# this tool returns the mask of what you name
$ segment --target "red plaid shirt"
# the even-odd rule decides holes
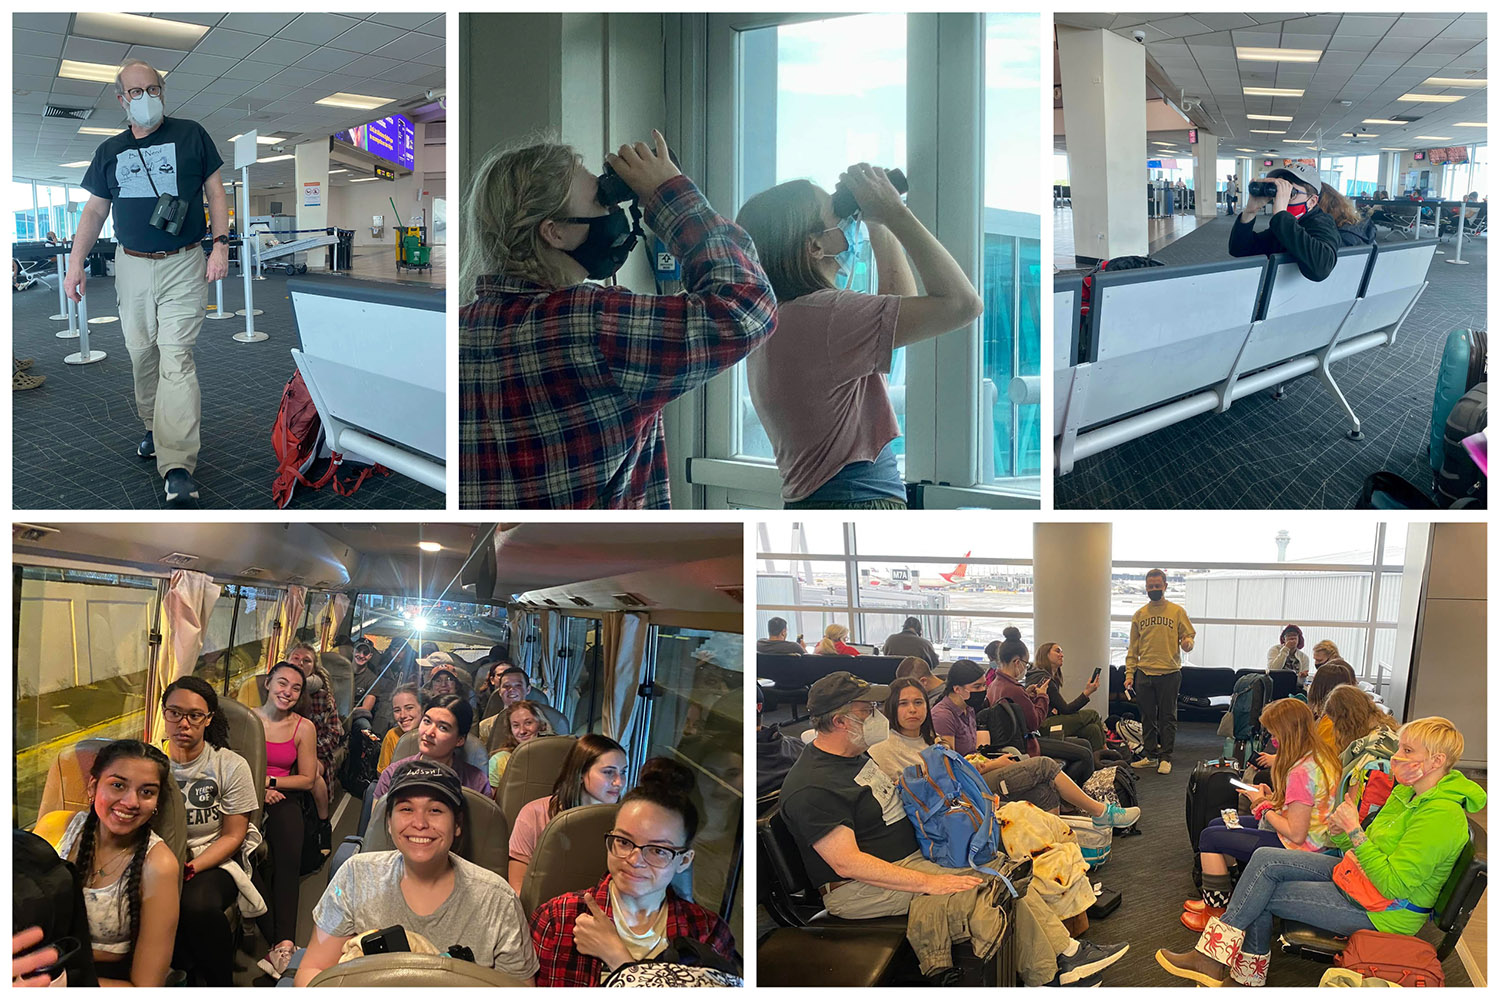
[[[605,977],[603,962],[597,958],[581,954],[574,945],[573,930],[576,919],[585,909],[582,892],[573,892],[555,898],[541,905],[531,916],[532,939],[540,964],[536,979],[536,986],[571,986],[590,987],[599,985]],[[686,937],[707,944],[719,955],[740,963],[728,925],[715,914],[694,903],[680,899],[669,889],[667,895],[668,919],[665,933],[669,943]],[[606,875],[589,893],[606,914],[612,913],[607,892],[611,876]]]
[[[460,505],[465,508],[669,508],[670,498],[662,407],[745,357],[775,330],[775,298],[747,233],[715,212],[688,178],[678,176],[660,186],[642,205],[647,224],[680,259],[686,295],[637,294],[622,287],[584,283],[556,289],[497,274],[478,279],[476,301],[460,309]]]

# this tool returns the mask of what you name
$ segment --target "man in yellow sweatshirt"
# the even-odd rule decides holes
[[[1138,768],[1155,767],[1160,774],[1170,774],[1177,724],[1177,700],[1181,679],[1181,651],[1192,651],[1196,632],[1183,607],[1165,599],[1166,575],[1162,569],[1152,569],[1147,573],[1145,582],[1149,603],[1136,611],[1132,617],[1125,667],[1125,685],[1140,707],[1146,757],[1132,765]]]

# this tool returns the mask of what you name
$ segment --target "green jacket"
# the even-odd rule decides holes
[[[1391,899],[1408,899],[1414,906],[1433,907],[1463,846],[1468,842],[1467,814],[1485,808],[1486,792],[1455,769],[1444,776],[1435,787],[1414,799],[1412,787],[1398,784],[1368,830],[1366,840],[1354,850],[1363,870],[1380,893]],[[1368,914],[1377,931],[1416,935],[1429,916],[1400,908]],[[1347,833],[1332,838],[1335,846],[1347,851],[1351,847]]]

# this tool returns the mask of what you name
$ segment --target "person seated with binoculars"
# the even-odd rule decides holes
[[[550,141],[493,152],[479,165],[465,199],[460,324],[460,504],[467,508],[668,508],[670,501],[663,407],[745,357],[776,329],[776,301],[749,236],[733,222],[716,214],[694,184],[681,173],[659,131],[653,141],[622,145],[598,177],[585,168],[575,148]],[[679,262],[684,294],[643,294],[619,284],[592,284],[617,275],[642,237],[643,220],[669,252],[656,255],[658,274]]]
[[[1234,224],[1229,239],[1230,256],[1239,257],[1287,253],[1294,257],[1303,276],[1312,281],[1324,281],[1333,270],[1342,241],[1335,220],[1318,206],[1322,183],[1318,169],[1311,164],[1294,161],[1268,172],[1263,179],[1249,182],[1244,209]],[[1274,209],[1267,230],[1254,230],[1255,217],[1262,207],[1269,204]]]
[[[159,71],[140,59],[130,59],[121,66],[115,80],[116,96],[130,127],[99,145],[80,185],[90,194],[73,241],[63,292],[76,303],[85,295],[87,258],[112,211],[119,251],[115,264],[115,287],[123,336],[131,358],[136,406],[146,432],[135,453],[144,460],[154,459],[169,502],[200,497],[199,487],[193,476],[199,455],[201,404],[193,350],[205,316],[207,285],[225,277],[228,270],[228,209],[220,172],[222,161],[209,134],[197,122],[164,116],[164,83]],[[213,239],[206,267],[198,250],[206,231],[202,200],[206,194]]]

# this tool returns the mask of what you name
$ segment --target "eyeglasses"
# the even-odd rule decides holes
[[[153,85],[143,90],[142,88],[131,88],[126,91],[126,95],[132,100],[136,100],[146,94],[155,97],[161,97],[163,89],[160,85]]]
[[[202,725],[211,717],[211,713],[206,713],[198,711],[184,712],[172,707],[167,707],[163,709],[164,719],[170,723],[177,723],[186,720],[195,726]]]
[[[614,857],[621,860],[628,860],[636,850],[640,851],[643,859],[648,866],[657,869],[664,869],[672,863],[675,858],[689,852],[690,848],[671,848],[658,845],[639,845],[624,837],[613,834],[605,834],[606,849]]]

